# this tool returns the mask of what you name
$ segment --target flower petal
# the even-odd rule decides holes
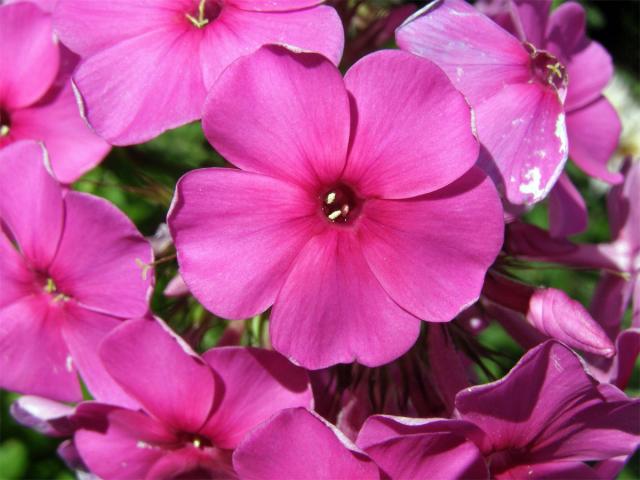
[[[106,369],[116,382],[147,411],[165,424],[182,431],[196,433],[205,422],[210,412],[214,398],[214,380],[211,370],[184,342],[165,325],[158,320],[144,320],[129,320],[115,329],[102,343],[99,354]]]
[[[604,47],[595,41],[588,41],[580,50],[574,53],[566,66],[569,78],[570,78],[565,101],[566,110],[571,111],[586,105],[599,98],[604,88],[609,82],[613,76],[613,65],[611,57]]]
[[[68,349],[63,340],[60,330],[61,325],[64,321],[64,309],[59,305],[52,305],[50,296],[42,294],[23,298],[0,310],[0,373],[0,387],[21,393],[37,395],[60,401],[79,401],[82,397],[80,388]]]
[[[363,252],[369,266],[387,293],[402,307],[423,320],[438,322],[448,321],[478,298],[486,272],[497,256],[503,239],[503,216],[499,198],[491,181],[478,169],[474,168],[460,179],[443,189],[423,196],[405,200],[370,200],[364,203],[361,238]]]
[[[329,59],[333,64],[338,65],[343,51],[344,33],[340,18],[334,9],[328,6],[320,6],[292,11],[285,11],[284,5],[279,5],[275,2],[252,1],[252,7],[261,4],[259,8],[246,8],[242,5],[238,5],[239,9],[229,5],[224,6],[219,17],[204,30],[204,36],[200,49],[200,53],[205,85],[208,89],[212,87],[224,69],[237,59],[253,52],[267,44],[280,44],[320,54]]]
[[[582,48],[587,40],[585,31],[586,25],[586,13],[583,7],[573,0],[560,5],[552,12],[546,25],[546,45],[541,41],[534,45],[542,46],[558,56],[562,62],[570,62],[571,56],[578,50]],[[535,1],[527,0],[532,3],[536,3]]]
[[[336,429],[318,416],[303,408],[296,408],[283,411],[251,432],[234,452],[233,459],[234,466],[240,477],[253,480],[267,480],[273,478],[275,472],[278,477],[300,480],[367,479],[380,479],[379,471],[375,464],[359,451]]]
[[[410,480],[420,478],[444,478],[485,479],[489,478],[487,466],[477,447],[463,436],[448,432],[437,432],[414,435],[399,436],[371,446],[367,448],[366,452],[380,468],[392,478]]]
[[[16,250],[4,233],[0,229],[0,284],[3,286],[0,289],[0,309],[4,308],[20,298],[27,296],[34,292],[34,275],[27,267],[22,257]]]
[[[250,317],[264,311],[273,303],[291,265],[300,250],[313,234],[317,224],[323,227],[324,219],[314,217],[315,199],[294,184],[266,176],[230,169],[207,169],[190,172],[180,180],[168,220],[178,255],[181,275],[191,291],[208,309],[223,317],[237,319]],[[316,208],[320,213],[320,201]]]
[[[201,450],[192,446],[169,451],[156,461],[154,465],[149,469],[144,478],[148,480],[169,479],[201,479],[234,480],[238,479],[231,464],[230,452],[221,452],[217,450]]]
[[[293,365],[277,352],[245,347],[224,347],[209,350],[202,356],[216,374],[216,385],[221,385],[218,391],[221,398],[219,405],[209,418],[202,431],[207,437],[211,438],[216,446],[226,449],[234,449],[251,429],[285,408],[304,407],[312,408],[313,397],[306,371]]]
[[[347,363],[355,360],[367,366],[376,366],[391,361],[407,351],[418,337],[420,321],[394,303],[374,276],[366,262],[357,239],[347,230],[331,229],[311,239],[300,252],[276,300],[271,314],[270,331],[274,348],[296,362],[310,369],[317,369],[338,363]]]
[[[154,31],[175,29],[177,19],[194,4],[189,0],[155,0],[151,2],[147,0],[111,0],[107,2],[96,2],[92,0],[58,0],[53,15],[54,26],[63,44],[82,56],[87,57],[132,38]],[[185,28],[189,25],[185,17]]]
[[[314,188],[319,184],[336,181],[344,168],[349,137],[349,107],[346,89],[338,69],[322,56],[311,53],[296,53],[283,47],[265,46],[254,53],[240,59],[227,69],[209,93],[204,109],[203,128],[207,138],[221,155],[241,169],[273,176]]]
[[[142,412],[113,407],[95,418],[102,424],[102,428],[90,429],[81,429],[74,434],[74,443],[82,459],[92,473],[106,480],[125,479],[137,479],[144,478],[155,462],[166,454],[165,446],[171,447],[177,440],[163,425]]]
[[[612,184],[619,183],[624,179],[619,172],[610,172],[607,168],[608,161],[616,149],[620,137],[621,125],[617,112],[606,98],[602,96],[599,99],[583,107],[568,112],[566,118],[569,143],[569,153],[572,160],[586,173],[591,176]]]
[[[315,6],[323,2],[323,0],[271,0],[268,2],[264,2],[264,0],[228,0],[229,4],[241,9],[253,11],[285,11],[301,9]]]
[[[199,118],[206,92],[203,83],[199,58],[200,32],[183,32],[178,29],[174,31],[156,30],[121,42],[82,61],[75,72],[73,79],[83,103],[83,113],[98,135],[115,145],[129,145],[148,141],[168,129],[177,127]]]
[[[554,91],[536,83],[507,86],[496,95],[476,107],[476,115],[479,139],[486,148],[500,173],[496,176],[494,168],[486,169],[496,183],[504,189],[507,199],[514,204],[531,204],[543,199],[552,188],[563,169],[568,156],[568,145],[564,111],[562,103]]]
[[[57,179],[63,183],[71,183],[99,163],[106,156],[111,146],[92,132],[81,117],[70,83],[55,97],[39,103],[29,108],[16,111],[12,116],[11,134],[16,138],[39,140],[43,142],[51,157],[51,167]]]
[[[515,14],[516,24],[516,28],[522,32],[522,40],[527,41],[535,46],[541,47],[544,43],[545,38],[545,29],[551,8],[552,0],[511,0],[512,8]]]
[[[432,2],[405,21],[396,31],[396,40],[400,48],[426,58],[434,62],[445,71],[453,83],[469,100],[473,106],[483,100],[491,97],[507,85],[527,82],[530,77],[529,56],[518,39],[507,32],[472,6],[461,0],[443,0]]]
[[[38,100],[50,87],[58,71],[60,59],[58,46],[53,34],[50,16],[33,4],[27,2],[3,6],[0,10],[0,64],[0,104],[5,108],[13,109],[26,106]]]
[[[66,211],[64,230],[56,257],[48,271],[54,279],[58,290],[78,301],[81,305],[98,312],[126,318],[142,317],[148,309],[148,298],[153,278],[153,270],[147,266],[153,262],[151,247],[138,231],[134,224],[120,211],[106,200],[86,194],[72,191],[67,193],[64,200]]]
[[[9,230],[11,235],[29,264],[36,269],[45,271],[55,254],[61,235],[64,213],[61,186],[52,178],[45,165],[47,154],[39,143],[28,141],[22,141],[8,146],[0,150],[0,214],[0,218]]]
[[[422,194],[441,188],[458,178],[474,164],[478,155],[478,143],[472,132],[471,112],[464,98],[435,64],[405,52],[388,50],[369,55],[354,65],[345,76],[345,83],[352,97],[352,137],[344,179],[356,186],[360,195],[387,198],[404,198]]]
[[[48,436],[54,436],[67,437],[73,433],[73,427],[69,417],[73,414],[74,410],[72,406],[42,397],[25,395],[20,397],[12,403],[10,409],[12,417],[19,423],[38,432]]]
[[[567,174],[563,172],[560,176],[556,184],[551,190],[549,196],[548,210],[549,220],[549,232],[552,237],[557,238],[563,238],[583,232],[587,228],[588,220],[588,212],[585,202],[580,193],[573,184]]]
[[[71,353],[73,361],[89,391],[96,400],[109,404],[136,409],[139,408],[139,404],[125,393],[107,372],[98,355],[98,348],[102,340],[116,327],[122,322],[118,319],[90,311],[70,302],[65,305],[66,315],[65,321],[62,327],[62,335]]]

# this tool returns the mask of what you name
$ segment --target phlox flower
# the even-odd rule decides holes
[[[579,358],[565,346],[554,341],[549,341],[529,351],[505,378],[495,382],[468,388],[458,393],[456,403],[459,419],[416,419],[382,416],[371,417],[363,427],[355,443],[393,478],[428,478],[423,473],[430,465],[434,454],[442,455],[445,448],[429,448],[434,437],[443,432],[456,435],[459,445],[465,445],[468,453],[464,460],[450,456],[450,463],[472,470],[462,478],[487,478],[476,465],[479,452],[490,471],[491,478],[501,479],[522,478],[600,478],[592,467],[583,462],[605,461],[632,454],[640,443],[640,401],[630,399],[618,389],[609,385],[600,385],[587,374]],[[413,477],[401,474],[408,471],[413,472]],[[410,457],[404,452],[413,452]]]
[[[37,142],[20,141],[0,150],[0,301],[0,387],[64,401],[81,400],[82,394],[77,376],[79,372],[91,391],[104,396],[106,400],[127,402],[126,395],[112,384],[97,357],[97,346],[106,334],[124,319],[139,317],[147,311],[153,273],[140,267],[153,261],[151,247],[127,217],[105,200],[79,192],[65,190],[54,179],[45,166],[46,154]]]
[[[541,200],[546,196],[562,172],[568,156],[566,117],[564,102],[567,91],[567,79],[566,66],[551,52],[543,49],[539,46],[515,37],[463,0],[436,0],[409,18],[396,32],[397,43],[403,49],[432,60],[445,71],[453,83],[467,98],[474,109],[479,140],[485,148],[479,163],[502,189],[508,201],[515,204],[531,204]]]
[[[341,21],[333,8],[319,5],[322,0],[162,0],[158,1],[132,0],[59,0],[54,11],[54,26],[62,42],[83,58],[72,78],[83,103],[84,115],[97,133],[112,144],[124,145],[144,142],[167,130],[200,118],[206,93],[223,70],[237,58],[252,52],[265,43],[282,43],[322,53],[337,64],[341,56],[344,40]]]
[[[520,39],[552,54],[565,66],[569,79],[565,104],[569,154],[576,165],[589,175],[609,183],[619,183],[623,177],[617,172],[609,172],[607,164],[618,144],[621,130],[621,123],[615,110],[609,101],[601,93],[613,77],[613,66],[610,55],[599,43],[591,40],[586,35],[585,9],[576,2],[566,2],[551,12],[551,0],[509,0],[505,2],[481,2],[479,7],[490,8],[490,16]],[[566,236],[578,233],[585,229],[588,219],[586,205],[567,175],[563,174],[550,196],[550,232],[555,236]]]
[[[106,480],[128,478],[134,479],[181,478],[237,478],[231,462],[231,453],[250,430],[283,408],[312,407],[312,396],[306,371],[290,363],[276,352],[252,348],[234,347],[213,348],[199,357],[184,342],[159,321],[145,319],[126,322],[112,332],[100,346],[100,358],[111,376],[138,404],[133,409],[91,402],[82,403],[76,408],[75,420],[79,427],[75,432],[73,442],[81,459],[91,472]]]
[[[0,5],[0,98],[0,149],[16,141],[30,139],[44,142],[51,157],[51,166],[57,178],[64,183],[71,183],[102,160],[109,150],[109,145],[93,133],[82,119],[71,86],[70,75],[78,58],[60,45],[53,33],[51,15],[29,2]]]
[[[472,133],[469,107],[440,69],[430,62],[400,51],[384,51],[365,57],[350,69],[344,79],[332,62],[317,54],[297,52],[278,46],[267,46],[237,61],[224,72],[206,100],[203,128],[211,144],[238,169],[214,168],[191,171],[179,181],[168,221],[177,250],[180,272],[190,291],[211,311],[226,318],[241,319],[258,314],[273,305],[270,318],[270,337],[275,349],[311,370],[354,360],[369,366],[384,364],[407,352],[418,336],[421,321],[446,322],[478,297],[486,270],[494,260],[502,242],[503,224],[500,202],[492,182],[474,165],[479,147]]]

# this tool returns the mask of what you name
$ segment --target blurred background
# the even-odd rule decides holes
[[[103,163],[76,183],[73,187],[109,199],[128,215],[146,236],[152,236],[165,218],[176,182],[182,174],[194,168],[224,165],[224,161],[213,151],[202,135],[199,124],[192,124],[167,133],[146,144],[125,148],[115,148]],[[640,155],[640,1],[582,1],[587,13],[589,35],[604,45],[614,58],[616,77],[605,93],[618,109],[624,127],[620,150],[616,156],[619,162],[624,154]],[[71,479],[75,477],[56,456],[58,440],[45,437],[15,423],[9,414],[9,406],[18,395],[0,390],[0,480],[24,479]],[[168,255],[168,261],[157,266],[156,273],[157,289],[151,304],[154,312],[166,320],[179,332],[191,334],[197,331],[201,349],[215,345],[225,327],[225,322],[210,315],[192,298],[168,299],[161,293],[176,271],[175,261]],[[392,9],[404,17],[411,9],[409,5],[421,8],[427,2],[417,2],[382,0],[354,1],[330,0],[343,13],[351,9],[356,14],[344,19],[353,47],[345,51],[344,67],[374,48],[393,47],[393,42],[384,40],[385,34],[374,23],[387,16]],[[522,279],[532,284],[562,289],[588,306],[599,272],[583,270],[555,269],[540,265],[514,272]],[[610,240],[605,205],[606,186],[585,176],[569,163],[569,174],[586,199],[590,215],[589,230],[575,239],[587,242],[605,242]],[[480,337],[481,343],[494,351],[503,353],[502,361],[489,365],[492,376],[501,377],[523,353],[499,326],[491,325]],[[543,202],[528,213],[527,220],[546,228],[546,206]],[[640,460],[637,454],[619,478],[640,479]],[[640,395],[640,386],[638,363],[628,394]],[[487,375],[482,374],[483,380],[488,381]]]

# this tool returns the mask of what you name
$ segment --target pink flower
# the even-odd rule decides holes
[[[112,377],[140,405],[131,409],[87,402],[78,406],[76,416],[82,427],[74,434],[74,443],[80,456],[91,472],[106,480],[126,478],[236,478],[230,461],[232,452],[250,430],[283,408],[311,406],[312,396],[306,371],[292,365],[276,352],[250,348],[228,347],[211,349],[200,358],[165,326],[154,320],[134,320],[122,324],[103,341],[100,351],[102,362]]]
[[[473,7],[461,0],[436,0],[407,20],[396,32],[397,43],[403,49],[432,60],[445,71],[453,83],[467,98],[474,109],[479,139],[484,147],[479,163],[503,190],[509,203],[530,204],[541,200],[546,196],[560,175],[567,159],[568,149],[564,102],[567,84],[566,67],[552,53],[520,40],[507,32]]]
[[[57,43],[52,30],[51,16],[31,3],[21,2],[15,4],[0,6],[0,65],[0,149],[18,140],[32,139],[44,142],[51,156],[51,166],[57,178],[64,183],[71,183],[100,162],[109,151],[109,145],[93,133],[82,120],[71,88],[70,75],[77,58]]]
[[[428,450],[427,441],[439,432],[452,434],[469,450],[467,462],[451,460],[454,465],[476,465],[472,446],[479,450],[490,468],[491,478],[501,479],[524,478],[599,478],[591,467],[582,462],[608,460],[632,454],[640,443],[640,400],[631,400],[615,387],[597,384],[585,371],[580,360],[571,350],[557,342],[549,341],[528,352],[505,378],[492,383],[469,388],[457,393],[456,404],[460,419],[408,419],[380,416],[370,417],[360,433],[356,444],[393,477],[396,470],[412,468],[418,473],[430,461],[434,452]],[[416,452],[409,460],[401,455],[404,450]],[[395,449],[389,448],[393,441],[397,445]]]
[[[73,78],[82,100],[86,117],[97,133],[113,144],[124,145],[144,142],[166,130],[199,119],[206,93],[223,70],[236,59],[254,51],[264,43],[282,43],[323,53],[337,64],[341,58],[344,36],[339,17],[332,8],[318,5],[320,0],[164,0],[152,2],[123,0],[105,2],[101,0],[59,0],[54,13],[55,28],[63,43],[81,56],[82,60]]]
[[[127,217],[103,199],[77,192],[64,190],[52,177],[45,167],[46,155],[38,143],[21,141],[0,150],[0,285],[0,387],[24,393],[29,393],[64,401],[80,400],[82,396],[77,376],[78,371],[91,391],[106,400],[127,402],[127,398],[106,375],[97,357],[97,345],[107,333],[124,319],[145,315],[153,275],[151,271],[143,275],[140,265],[152,262],[151,248]]]
[[[565,107],[570,157],[586,174],[610,183],[620,183],[622,178],[621,174],[607,170],[607,164],[618,143],[621,127],[617,113],[601,92],[613,77],[613,66],[610,55],[599,43],[592,41],[586,36],[584,7],[574,2],[567,2],[551,12],[551,0],[515,0],[496,5],[491,2],[481,2],[480,7],[493,7],[492,17],[521,40],[533,44],[537,49],[551,52],[566,68],[569,79]],[[551,192],[550,203],[550,230],[553,236],[569,236],[583,231],[587,224],[587,212],[583,200],[567,176],[563,175],[562,179]]]
[[[269,45],[236,62],[225,71],[208,97],[202,126],[209,141],[228,160],[241,169],[213,168],[190,172],[179,181],[168,222],[176,245],[181,275],[192,293],[211,311],[226,318],[240,319],[256,315],[273,305],[269,327],[274,348],[305,367],[314,369],[355,360],[371,367],[391,361],[407,351],[416,340],[422,320],[445,323],[478,297],[486,270],[494,260],[502,241],[502,210],[493,184],[473,165],[479,148],[470,128],[470,112],[466,103],[439,68],[429,62],[400,51],[383,51],[364,58],[350,69],[343,80],[336,67],[322,56]]]
[[[281,412],[249,433],[233,454],[233,464],[240,477],[249,480],[270,480],[274,478],[305,480],[333,480],[337,479],[376,480],[382,478],[376,464],[372,461],[334,426],[316,414],[304,408],[292,408]]]

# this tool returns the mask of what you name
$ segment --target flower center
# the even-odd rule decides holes
[[[549,52],[542,50],[537,50],[534,46],[529,43],[524,43],[525,47],[529,53],[531,60],[531,68],[533,76],[536,80],[543,84],[552,86],[563,95],[568,83],[568,76],[565,68],[557,58]]]
[[[185,14],[186,18],[195,26],[198,28],[202,28],[217,18],[221,11],[221,0],[199,0],[196,12]]]
[[[46,293],[50,294],[54,302],[64,301],[68,301],[70,297],[61,292],[58,291],[53,279],[47,276],[43,289]]]
[[[347,223],[352,221],[357,217],[360,203],[357,197],[351,188],[343,184],[337,184],[322,195],[322,210],[327,219],[333,223]]]
[[[8,135],[10,131],[11,124],[9,114],[4,110],[0,108],[0,138],[3,137],[8,136]]]

